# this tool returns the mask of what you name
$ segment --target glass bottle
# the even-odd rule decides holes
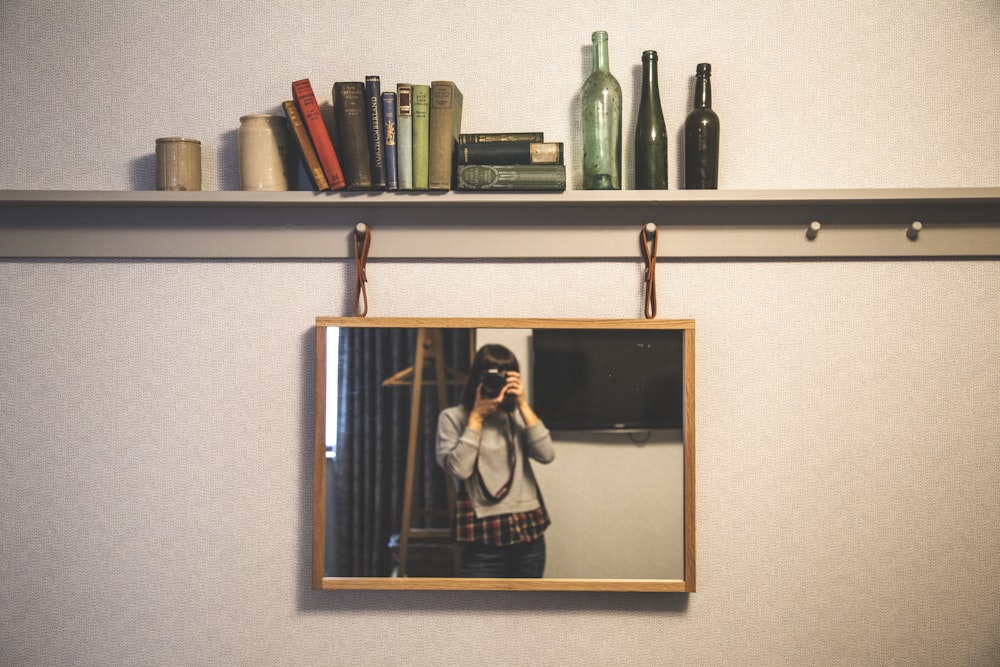
[[[595,31],[592,35],[593,51],[592,70],[581,91],[583,146],[583,189],[621,189],[622,95],[619,83],[609,71],[608,38],[606,31]]]
[[[639,190],[660,189],[667,189],[667,143],[665,123],[658,90],[657,51],[647,50],[642,53],[643,75],[640,103],[635,132],[634,158],[635,176],[635,188]]]
[[[697,67],[697,73],[694,100],[694,107],[685,120],[685,189],[718,189],[718,160],[720,127],[718,115],[712,110],[711,91],[711,64],[701,62]]]

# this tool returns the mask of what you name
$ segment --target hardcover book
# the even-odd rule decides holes
[[[368,114],[369,145],[372,180],[372,189],[379,190],[386,190],[386,167],[384,150],[383,127],[383,115],[381,99],[380,77],[376,75],[368,75],[365,79],[365,91]]]
[[[457,142],[461,144],[482,143],[507,142],[511,141],[544,142],[544,134],[541,132],[502,132],[500,133],[472,133],[460,134]]]
[[[519,164],[523,165],[532,164],[563,164],[563,142],[538,143],[522,141],[458,144],[456,151],[456,163],[460,165],[465,164]]]
[[[320,191],[325,191],[330,189],[322,168],[300,114],[293,100],[286,100],[282,104],[288,123],[292,141],[297,148],[304,168],[314,188]]]
[[[428,189],[433,190],[450,190],[453,182],[453,163],[455,146],[460,133],[463,99],[462,93],[452,81],[432,81],[431,86],[431,95],[429,121],[428,160]]]
[[[386,189],[392,191],[398,190],[396,130],[396,92],[387,92],[381,93],[381,98],[383,117],[383,130],[384,152],[386,171]]]
[[[459,165],[457,169],[457,190],[493,190],[522,191],[526,190],[561,191],[566,190],[566,173],[564,165]]]
[[[331,190],[338,190],[345,187],[345,179],[327,127],[323,118],[309,79],[303,79],[293,82],[292,87],[293,99],[301,114],[312,144]]]
[[[412,111],[413,121],[412,162],[414,190],[428,190],[428,152],[429,130],[430,86],[422,84],[413,84]]]
[[[368,108],[365,102],[365,88],[363,82],[336,82],[333,87],[333,93],[336,123],[337,148],[341,157],[347,188],[353,190],[371,190],[372,180],[368,133]]]
[[[398,185],[400,190],[413,190],[412,151],[412,84],[400,83],[397,87],[397,105],[396,138]]]

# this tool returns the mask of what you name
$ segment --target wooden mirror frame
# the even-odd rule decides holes
[[[695,329],[693,320],[505,319],[477,318],[353,318],[316,317],[315,428],[312,546],[312,588],[319,590],[506,590],[660,592],[695,592]],[[683,579],[578,579],[556,578],[526,579],[414,577],[325,577],[326,511],[326,444],[325,439],[327,367],[326,330],[330,327],[389,328],[532,329],[537,328],[590,329],[651,329],[682,330],[684,351],[683,370],[684,393],[683,440]]]

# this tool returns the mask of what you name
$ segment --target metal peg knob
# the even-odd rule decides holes
[[[822,226],[820,222],[816,221],[812,221],[809,225],[806,231],[806,238],[811,241],[816,239],[819,232]]]
[[[917,221],[913,221],[907,229],[906,234],[907,238],[913,241],[917,240],[920,232],[923,228],[922,222]]]

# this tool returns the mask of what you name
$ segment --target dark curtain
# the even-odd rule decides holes
[[[333,517],[328,517],[328,530],[334,531],[334,576],[390,576],[395,563],[388,541],[400,531],[413,385],[383,386],[384,380],[413,365],[415,358],[417,329],[341,328],[338,354],[338,401],[335,454],[330,463],[332,470]],[[450,518],[447,514],[446,478],[434,459],[437,416],[446,405],[439,405],[434,384],[423,386],[420,410],[419,453],[412,514],[414,527],[448,527]],[[464,374],[469,364],[469,331],[442,330],[445,365]],[[461,386],[455,384],[448,387],[448,406],[460,402]],[[425,368],[425,380],[435,378],[430,363]],[[425,517],[422,510],[438,511],[438,516]]]

